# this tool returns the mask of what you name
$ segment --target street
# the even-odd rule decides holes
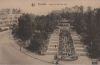
[[[35,65],[41,65],[44,64],[42,65],[46,64],[46,65],[50,63],[46,63],[36,59],[29,57],[31,56],[26,55],[18,50],[19,49],[18,44],[17,46],[13,40],[12,41],[12,36],[10,35],[10,31],[3,31],[5,32],[0,32],[0,65],[3,64],[8,64],[8,65],[13,64],[17,64],[21,65],[19,64],[30,65],[28,64],[32,65],[30,64]]]

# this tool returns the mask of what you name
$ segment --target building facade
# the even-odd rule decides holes
[[[0,12],[0,27],[9,27],[13,25],[13,24],[17,24],[18,23],[18,19],[22,14],[21,10],[19,9],[1,9]]]

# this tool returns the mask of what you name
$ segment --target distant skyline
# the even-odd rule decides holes
[[[53,10],[58,10],[62,9],[66,7],[72,7],[76,5],[80,6],[81,5],[85,7],[92,6],[90,7],[96,8],[100,8],[100,0],[0,0],[0,9],[3,8],[19,8],[23,11],[28,13],[32,13],[38,15],[43,15],[47,14]],[[38,3],[43,4],[60,4],[58,5],[38,5]],[[33,2],[33,6],[32,8],[32,4]],[[35,3],[35,7],[34,5]]]

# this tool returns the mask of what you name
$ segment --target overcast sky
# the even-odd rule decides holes
[[[71,7],[77,5],[83,5],[85,7],[89,6],[93,7],[98,8],[100,7],[100,0],[0,0],[0,8],[19,8],[23,10],[21,11],[32,13],[39,15],[47,14],[47,13],[52,11],[53,10],[57,10],[61,9],[65,7]],[[42,4],[40,3],[53,4],[60,4],[58,5],[38,5],[38,3]],[[31,5],[32,3],[36,5],[32,7]]]

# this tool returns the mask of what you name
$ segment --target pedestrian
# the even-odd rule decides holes
[[[54,64],[58,65],[59,63],[59,59],[57,53],[54,57]]]
[[[55,44],[55,49],[57,47]]]

